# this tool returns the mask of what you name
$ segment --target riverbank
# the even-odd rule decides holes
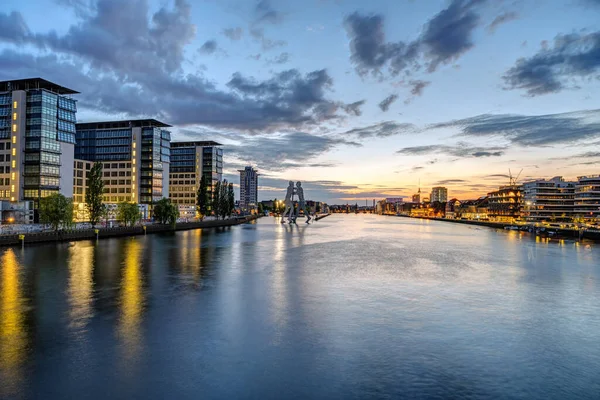
[[[503,229],[510,226],[515,226],[515,224],[497,222],[483,221],[463,220],[439,218],[435,217],[415,217],[404,215],[389,215],[392,216],[417,219],[430,220],[452,223],[482,226],[498,229]],[[600,241],[600,231],[581,230],[561,228],[550,228],[551,231],[555,231],[559,238],[584,239],[595,241]],[[526,231],[521,231],[525,233],[530,233]]]
[[[214,220],[197,222],[177,223],[175,227],[168,225],[149,225],[129,227],[100,228],[94,229],[69,230],[57,232],[49,232],[31,233],[23,235],[18,234],[0,235],[0,246],[8,246],[21,245],[24,240],[25,245],[36,243],[61,242],[101,239],[116,237],[132,236],[165,232],[223,227],[233,226],[249,222],[258,218],[256,215],[222,220]]]

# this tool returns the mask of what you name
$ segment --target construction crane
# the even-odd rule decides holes
[[[521,174],[523,171],[523,169],[520,170],[519,174],[515,177],[513,177],[511,170],[510,168],[509,170],[509,180],[510,186],[516,186],[519,178]]]

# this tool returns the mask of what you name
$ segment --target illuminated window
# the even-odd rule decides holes
[[[133,157],[137,156],[136,155],[136,151],[134,149],[132,152]]]
[[[14,146],[12,149],[12,155],[15,156],[16,156],[16,149]]]
[[[132,172],[135,173],[136,172],[136,168],[134,167],[132,167]]]
[[[15,198],[13,197],[11,197],[11,201],[15,201]]]
[[[12,160],[12,168],[16,168],[16,161],[14,160]]]
[[[15,124],[12,125],[12,130],[13,132],[17,132],[17,125]]]
[[[15,180],[16,179],[16,175],[14,171],[11,176],[12,180]]]
[[[17,101],[14,101],[13,104],[13,108],[16,109],[18,108],[18,104]]]
[[[17,137],[16,136],[12,136],[12,143],[15,144],[16,144],[16,141]]]
[[[136,142],[133,142],[133,147],[135,150],[136,146]],[[134,153],[134,155],[135,155],[135,154]]]
[[[11,192],[13,192],[14,194],[15,190],[15,185],[11,185]]]
[[[17,113],[15,113],[17,112],[13,113],[13,120],[15,120],[16,122],[17,118]]]

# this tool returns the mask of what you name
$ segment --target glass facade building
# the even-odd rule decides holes
[[[76,137],[75,158],[83,160],[102,163],[105,187],[104,202],[109,203],[115,203],[125,201],[131,201],[144,204],[152,204],[164,197],[169,197],[169,189],[168,180],[170,165],[171,138],[170,133],[166,128],[170,126],[154,119],[145,119],[141,120],[109,121],[76,124]]]
[[[0,160],[0,198],[11,201],[32,200],[37,209],[40,198],[59,192],[70,198],[74,192],[72,186],[74,146],[75,142],[77,103],[71,96],[78,92],[40,78],[35,78],[0,82],[0,147],[1,151]]]
[[[204,176],[208,183],[208,194],[212,197],[212,190],[215,184],[222,179],[223,173],[223,150],[220,143],[212,141],[196,141],[192,142],[171,142],[170,191],[171,201],[181,207],[186,206],[190,207],[196,204],[197,191],[199,187],[202,176]]]

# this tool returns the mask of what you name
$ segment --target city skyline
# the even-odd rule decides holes
[[[600,159],[600,23],[600,4],[593,0],[500,2],[483,1],[382,2],[367,5],[358,1],[311,1],[308,7],[290,1],[227,1],[213,2],[106,0],[83,1],[49,0],[26,3],[8,0],[0,16],[0,80],[41,77],[78,90],[78,122],[156,117],[172,125],[173,141],[214,140],[224,144],[226,163],[223,177],[237,183],[237,170],[249,164],[260,170],[259,200],[281,197],[288,180],[302,180],[309,198],[338,204],[387,197],[408,197],[417,192],[419,178],[423,189],[447,186],[449,198],[477,198],[509,182],[508,171],[524,169],[521,181],[562,176],[571,181],[577,176],[597,174],[595,167]]]

